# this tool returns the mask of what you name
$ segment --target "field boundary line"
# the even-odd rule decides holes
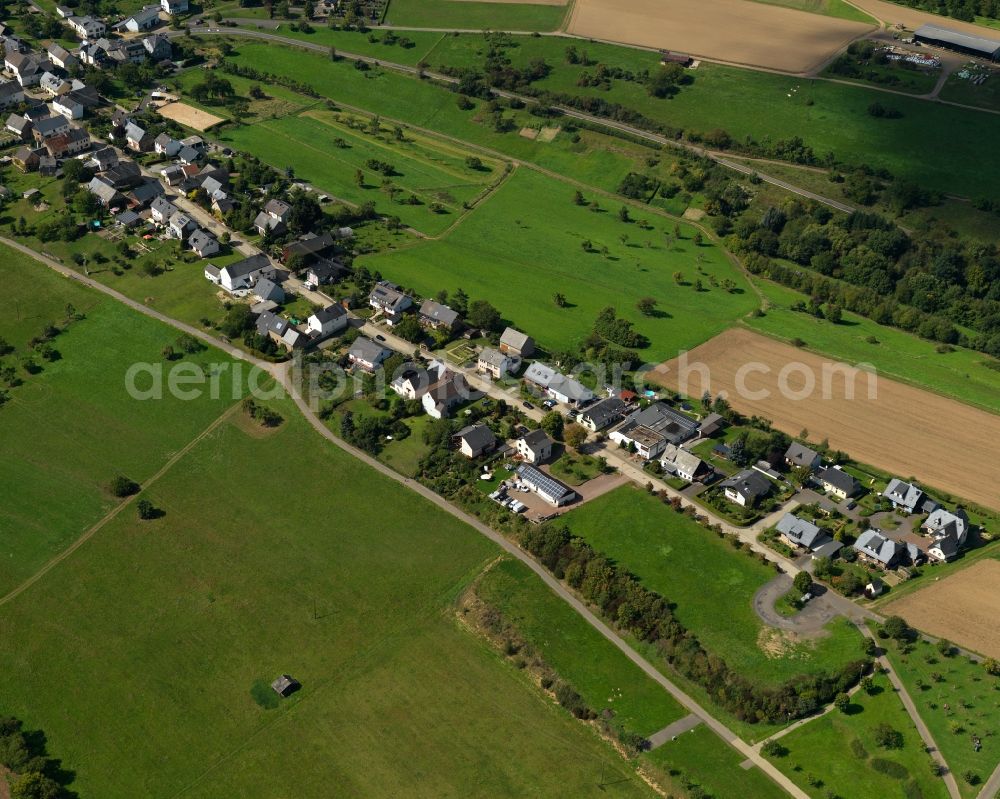
[[[140,491],[126,498],[107,513],[101,519],[86,530],[67,547],[48,561],[32,575],[0,599],[0,607],[15,599],[30,588],[47,574],[81,547],[153,485],[200,442],[213,432],[239,408],[239,403],[234,403],[221,414],[206,428],[168,459],[159,470],[146,480]]]

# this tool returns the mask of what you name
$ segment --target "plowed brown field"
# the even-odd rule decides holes
[[[772,420],[776,427],[794,436],[807,429],[811,440],[828,439],[831,447],[845,451],[855,459],[995,509],[1000,509],[1000,457],[996,456],[1000,434],[1000,416],[881,376],[875,381],[876,397],[869,398],[869,375],[860,372],[853,381],[854,397],[849,398],[845,388],[848,381],[836,371],[835,361],[790,346],[744,329],[736,328],[725,332],[686,354],[689,376],[685,386],[680,379],[677,358],[651,372],[649,378],[696,398],[707,389],[715,395],[724,390],[734,409],[748,415],[759,415]],[[699,362],[708,368],[708,385],[703,374],[691,368]],[[810,373],[816,383],[812,392],[805,391]],[[782,381],[782,369],[794,364]],[[747,371],[747,364],[755,364],[757,369]],[[823,383],[830,389],[824,398]]]
[[[885,613],[901,616],[911,625],[934,636],[945,638],[961,646],[991,657],[1000,659],[1000,629],[995,622],[1000,616],[1000,592],[996,587],[1000,579],[1000,561],[984,560],[886,606]]]
[[[579,36],[660,49],[669,49],[709,59],[804,74],[824,63],[850,41],[876,28],[870,25],[747,0],[576,0],[568,26],[568,32]]]

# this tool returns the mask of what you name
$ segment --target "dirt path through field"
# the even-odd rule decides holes
[[[1000,633],[995,620],[1000,617],[1000,593],[996,587],[1000,579],[1000,562],[993,560],[983,560],[971,566],[889,604],[884,608],[886,615],[901,615],[907,622],[931,635],[947,639],[964,648],[995,658],[1000,658]]]
[[[739,327],[725,332],[687,354],[686,380],[681,360],[675,359],[651,372],[649,377],[690,396],[700,397],[706,389],[716,394],[724,390],[734,408],[747,415],[760,415],[772,420],[776,427],[794,436],[807,429],[811,440],[828,439],[830,447],[848,452],[854,458],[906,478],[912,476],[928,486],[1000,510],[1000,459],[996,455],[996,442],[1000,441],[1000,417],[953,400],[886,378],[859,371],[847,377],[841,363],[793,347]],[[848,397],[847,384],[854,387],[853,399]],[[874,399],[868,394],[871,384],[875,389]]]
[[[570,34],[608,41],[676,51],[708,59],[797,73],[806,73],[827,60],[852,40],[876,28],[872,25],[777,6],[740,0],[576,0],[567,29]]]

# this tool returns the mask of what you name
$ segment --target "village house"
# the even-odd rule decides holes
[[[515,441],[515,449],[519,457],[524,461],[531,464],[541,463],[549,459],[552,455],[553,441],[544,429],[539,428],[528,432]]]
[[[61,159],[77,155],[89,149],[91,145],[89,136],[85,130],[72,126],[69,130],[45,140],[44,145],[49,155],[54,158]]]
[[[667,444],[660,458],[661,468],[669,475],[675,476],[689,483],[698,481],[706,475],[711,473],[710,467],[694,453],[672,444]]]
[[[268,337],[278,345],[289,351],[302,346],[305,342],[301,333],[287,320],[269,311],[263,311],[256,320],[256,328],[259,335]]]
[[[130,121],[125,128],[125,137],[128,148],[138,152],[149,152],[153,147],[154,137],[143,128]]]
[[[790,469],[803,468],[812,471],[819,467],[821,460],[819,453],[794,440],[785,452],[784,459],[785,465]]]
[[[493,379],[498,380],[502,379],[509,374],[514,374],[520,369],[521,363],[520,357],[503,353],[496,349],[490,348],[485,348],[477,355],[477,372],[490,375]]]
[[[569,405],[580,405],[590,401],[594,398],[593,392],[576,380],[565,376],[548,366],[540,362],[533,362],[525,371],[524,380],[538,386],[552,399],[558,402]]]
[[[773,487],[772,482],[755,470],[747,469],[741,471],[725,480],[720,484],[724,491],[724,496],[730,501],[745,508],[756,508],[762,500],[771,494]]]
[[[219,269],[210,265],[206,267],[205,272],[206,279],[218,284],[227,291],[234,294],[241,292],[245,294],[261,276],[272,280],[276,275],[276,271],[267,256],[262,254],[257,254],[244,259],[234,264]]]
[[[160,0],[160,5],[163,11],[168,14],[173,15],[185,13],[189,10],[189,0]]]
[[[471,398],[472,392],[462,374],[444,370],[443,374],[438,381],[432,384],[420,399],[423,408],[428,415],[435,419],[447,418],[455,408]]]
[[[444,375],[446,368],[440,362],[434,361],[429,364],[428,370],[414,365],[407,364],[401,373],[392,380],[390,386],[395,393],[407,400],[415,400],[420,399],[426,391]]]
[[[189,234],[195,230],[197,226],[190,216],[178,210],[169,219],[167,225],[168,232],[171,237],[178,239],[182,241],[186,240]]]
[[[635,448],[636,453],[646,460],[657,458],[664,450],[668,443],[678,446],[696,435],[698,428],[698,423],[662,402],[656,402],[646,408],[634,412],[627,417],[623,425],[609,434],[609,439],[620,446]]]
[[[350,274],[350,269],[345,265],[338,261],[323,258],[315,261],[306,271],[306,282],[315,287],[332,283],[345,277]]]
[[[186,145],[182,145],[176,155],[177,159],[183,164],[188,165],[195,164],[203,158],[203,151]],[[281,227],[274,227],[270,229],[276,234],[280,234],[285,232],[285,228],[284,223],[280,223]],[[262,235],[265,231],[260,231]]]
[[[499,345],[500,351],[506,354],[513,355],[523,358],[531,357],[535,350],[535,344],[533,338],[508,326],[503,332],[500,338]]]
[[[291,207],[288,203],[278,199],[269,199],[262,210],[256,217],[253,224],[260,235],[271,233],[275,235],[281,235],[287,230],[286,224],[290,215]],[[197,148],[190,147],[197,157]]]
[[[341,305],[333,304],[317,310],[307,319],[307,331],[313,338],[324,338],[345,329],[348,325],[349,319],[347,312]]]
[[[277,304],[283,303],[286,299],[286,295],[282,287],[271,278],[261,277],[255,283],[251,291],[252,295],[260,302],[273,302]]]
[[[71,70],[79,64],[79,59],[69,51],[57,43],[51,43],[47,49],[47,57],[53,65],[64,70]]]
[[[920,528],[922,533],[935,539],[927,551],[928,558],[941,562],[952,561],[966,544],[970,527],[970,520],[964,509],[959,508],[952,512],[940,507],[931,512]]]
[[[432,300],[425,300],[419,308],[418,319],[423,326],[435,329],[453,330],[457,325],[459,317],[458,313],[447,306]]]
[[[369,305],[377,311],[381,312],[387,324],[391,326],[399,322],[405,313],[412,305],[412,298],[400,291],[397,285],[385,281],[381,281],[375,285],[369,296]]]
[[[116,23],[112,27],[118,31],[126,31],[134,33],[150,30],[160,25],[161,21],[160,16],[160,7],[157,5],[149,5],[128,17]]]
[[[295,241],[285,245],[282,251],[282,261],[287,265],[290,259],[296,258],[300,267],[308,266],[335,246],[335,239],[331,233],[326,232],[321,234],[309,233],[304,234]]]
[[[16,51],[8,51],[5,56],[5,68],[14,76],[21,87],[26,88],[38,85],[43,75],[52,69],[52,65],[47,58],[31,53],[24,53]]]
[[[6,129],[18,136],[21,140],[26,141],[32,138],[33,126],[33,122],[26,117],[16,114],[11,114],[7,119],[5,125]]]
[[[899,561],[905,549],[902,545],[884,536],[877,530],[867,530],[860,534],[852,546],[862,561],[887,569],[895,566]]]
[[[87,165],[99,172],[103,172],[118,165],[119,159],[117,152],[113,147],[103,147],[91,153]]]
[[[454,434],[453,441],[459,451],[464,456],[471,459],[481,456],[493,450],[496,445],[496,438],[492,430],[486,424],[478,424],[465,427]]]
[[[350,363],[366,371],[373,371],[392,355],[392,351],[365,337],[358,337],[348,352],[348,359]]]
[[[218,240],[209,232],[200,228],[192,232],[188,239],[188,243],[192,250],[201,258],[206,258],[219,253],[220,247]]]
[[[833,539],[815,524],[790,513],[785,513],[774,528],[790,546],[798,550],[814,552],[828,545]]]
[[[144,182],[141,169],[136,162],[127,160],[118,160],[113,164],[103,171],[103,177],[112,185],[119,189],[133,188]]]
[[[843,500],[856,496],[861,492],[862,486],[852,475],[837,466],[823,469],[816,474],[816,478],[825,491]]]
[[[71,126],[69,120],[61,116],[49,116],[46,111],[46,115],[32,119],[33,123],[32,134],[37,144],[42,145],[46,139],[68,132]]]
[[[164,226],[168,221],[178,210],[173,204],[168,201],[165,197],[161,196],[153,200],[150,205],[150,215],[152,220],[156,223]]]
[[[32,172],[38,170],[41,154],[45,153],[45,149],[34,149],[26,146],[22,146],[15,151],[11,157],[12,163],[22,172]]]
[[[719,413],[709,413],[700,421],[699,428],[699,436],[708,438],[713,436],[725,427],[726,421]]]
[[[51,106],[52,110],[63,117],[68,120],[75,120],[82,119],[85,114],[85,109],[83,104],[70,93],[66,95],[53,99]]]
[[[889,500],[895,510],[904,510],[908,514],[932,511],[937,507],[936,503],[929,497],[915,484],[909,483],[893,477],[881,495]]]
[[[96,39],[105,35],[107,27],[103,21],[90,16],[77,16],[73,15],[66,18],[66,23],[82,40],[87,41]]]
[[[618,397],[610,397],[597,402],[578,414],[578,420],[581,425],[592,432],[597,432],[618,422],[624,414],[626,407],[624,402]]]
[[[519,482],[527,487],[535,494],[552,506],[561,507],[577,499],[577,493],[555,478],[528,464],[521,464],[517,467],[516,474]]]
[[[164,132],[159,134],[153,141],[153,147],[155,152],[162,154],[168,157],[172,157],[176,155],[181,148],[180,142]]]
[[[40,78],[38,84],[39,88],[51,96],[55,96],[69,92],[71,89],[71,85],[67,80],[46,70]]]
[[[172,57],[172,47],[168,38],[160,33],[143,38],[142,43],[147,53],[148,58],[155,62],[167,60]]]
[[[125,197],[119,192],[115,188],[100,177],[94,176],[88,185],[88,189],[104,207],[111,207],[125,204]]]

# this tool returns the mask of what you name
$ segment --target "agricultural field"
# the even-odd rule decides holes
[[[604,775],[622,796],[653,796],[627,763],[563,710],[532,692],[492,649],[459,626],[448,609],[461,590],[497,552],[490,543],[459,522],[320,439],[288,401],[272,405],[286,420],[270,432],[253,425],[239,412],[186,454],[145,494],[166,515],[140,524],[132,512],[120,515],[25,594],[0,608],[0,707],[47,735],[49,748],[77,775],[71,787],[82,795],[107,797],[272,795],[329,796],[329,785],[364,796],[523,795],[580,796]],[[261,484],[260,466],[277,452],[294,453],[295,473],[326,475],[318,484],[291,480],[280,492],[231,489]],[[285,671],[304,686],[292,698],[278,701],[267,685]],[[370,510],[358,497],[379,497],[376,535]],[[129,741],[128,758],[121,755],[121,741]]]
[[[1000,760],[1000,738],[996,734],[996,720],[1000,705],[997,677],[989,675],[981,664],[973,663],[957,653],[943,654],[935,644],[919,637],[913,643],[903,644],[889,640],[879,641],[897,674],[904,683],[947,763],[954,774],[964,797],[975,797]],[[979,782],[973,786],[965,777],[966,773],[979,777]],[[972,737],[980,738],[981,748],[977,752]]]
[[[855,21],[871,25],[875,25],[875,20],[852,4],[841,0],[757,0],[755,1],[802,11]]]
[[[601,308],[611,305],[652,342],[640,355],[652,361],[703,341],[753,309],[756,300],[742,274],[716,245],[695,243],[696,229],[680,224],[681,239],[674,239],[675,222],[649,213],[642,225],[642,208],[630,208],[633,222],[619,219],[620,202],[599,197],[585,197],[601,207],[575,205],[574,186],[522,167],[498,190],[444,238],[360,260],[365,266],[426,296],[462,288],[473,299],[489,299],[512,325],[531,330],[539,343],[553,351],[577,347],[588,335]],[[644,317],[635,306],[645,295],[659,300],[655,314]],[[552,298],[558,293],[566,298],[562,308]],[[683,274],[679,283],[674,277],[675,271]],[[724,281],[731,281],[731,291],[724,288]],[[701,281],[702,291],[696,290],[695,281]]]
[[[874,677],[875,694],[869,695],[863,691],[854,692],[847,713],[834,710],[788,734],[778,741],[784,751],[783,755],[770,757],[773,763],[810,795],[818,798],[827,796],[858,797],[880,796],[889,799],[908,799],[917,795],[929,799],[943,799],[949,795],[942,780],[932,776],[919,734],[885,675]],[[901,736],[901,744],[897,749],[880,746],[874,732],[879,725],[886,725]]]
[[[290,166],[296,175],[339,198],[358,205],[371,201],[381,213],[399,217],[403,223],[431,235],[439,234],[449,227],[462,212],[464,203],[471,203],[504,175],[504,165],[498,161],[482,157],[474,168],[465,163],[473,154],[454,145],[413,132],[399,133],[402,140],[394,138],[392,127],[380,126],[376,134],[369,120],[317,109],[274,120],[262,120],[225,131],[219,139],[230,146],[253,153],[265,161],[279,167]],[[387,183],[395,187],[396,196],[388,195]],[[356,176],[360,170],[363,180],[359,183]]]
[[[1000,597],[996,590],[997,580],[1000,576],[1000,562],[993,559],[984,559],[886,605],[886,613],[901,616],[914,627],[933,635],[947,638],[966,648],[993,658],[1000,658],[1000,640],[995,622],[1000,609]]]
[[[849,372],[855,366],[831,360],[744,329],[732,329],[686,355],[689,368],[687,382],[679,374],[676,360],[646,376],[696,398],[706,390],[725,391],[733,407],[746,415],[758,414],[772,420],[776,427],[794,436],[806,428],[814,440],[827,439],[832,448],[848,452],[856,460],[904,477],[910,476],[929,485],[994,509],[1000,509],[996,488],[1000,474],[992,443],[1000,439],[1000,416],[866,371]],[[928,457],[928,441],[949,440],[949,448],[935,448],[934,457]],[[689,367],[696,362],[708,366],[710,388],[701,371]],[[970,461],[979,465],[976,469],[965,468]],[[913,437],[912,430],[921,430],[921,436]],[[737,383],[738,372],[743,385]]]
[[[567,680],[596,712],[611,711],[614,715],[613,722],[646,737],[688,714],[661,686],[642,672],[618,649],[587,623],[567,605],[548,590],[526,566],[517,561],[505,559],[486,572],[477,586],[476,593],[486,604],[499,610],[501,614],[563,679]]]
[[[809,351],[850,363],[870,363],[882,374],[996,413],[1000,413],[1000,362],[982,353],[960,348],[938,353],[936,344],[895,328],[882,326],[864,317],[845,312],[841,323],[836,324],[790,308],[798,302],[809,300],[805,295],[766,280],[754,279],[768,302],[768,308],[764,315],[747,319],[746,323],[752,329],[787,342],[800,338]]]
[[[309,32],[293,30],[287,24],[279,24],[273,32],[284,37],[332,47],[338,52],[371,57],[405,65],[414,66],[425,60],[428,52],[447,34],[440,32],[406,31],[383,31],[377,30],[365,32],[315,27]],[[463,0],[447,0],[451,2],[460,2]]]
[[[775,576],[774,568],[743,552],[736,551],[732,545],[698,523],[634,487],[623,487],[592,501],[561,518],[574,533],[636,575],[645,586],[665,596],[674,606],[675,617],[698,637],[708,651],[720,655],[739,673],[755,676],[762,684],[776,684],[797,675],[832,670],[861,657],[861,638],[848,622],[840,619],[827,627],[827,635],[810,640],[798,639],[764,626],[751,605],[756,591]]]
[[[189,402],[167,396],[159,401],[136,401],[126,392],[125,371],[132,363],[163,363],[162,349],[176,341],[177,331],[126,310],[123,306],[56,274],[22,254],[3,247],[0,251],[0,277],[7,289],[10,312],[0,316],[0,333],[16,350],[0,362],[15,366],[23,384],[10,389],[11,400],[0,410],[0,440],[4,440],[0,482],[12,489],[0,505],[0,596],[28,577],[121,501],[110,493],[109,482],[119,474],[141,483],[159,470],[174,453],[198,435],[233,402],[227,379],[220,382],[228,389],[216,400],[206,396]],[[62,324],[68,304],[84,315],[50,342],[60,357],[50,363],[35,357],[43,371],[31,376],[17,366],[28,350],[28,341],[51,323]],[[196,364],[229,363],[218,351],[206,350],[190,357]]]
[[[625,9],[613,0],[576,0],[566,30],[585,38],[596,38],[627,44],[686,52],[698,57],[795,73],[804,73],[831,57],[848,42],[874,27],[873,21],[858,13],[848,14],[844,4],[835,4],[841,15],[821,16],[778,4],[752,3],[745,0],[679,0],[666,4],[652,0],[638,0]]]
[[[939,97],[945,101],[988,108],[1000,112],[1000,70],[991,67],[979,66],[970,69],[968,65],[950,76],[941,91]],[[976,84],[972,83],[971,76],[988,75],[984,83]]]
[[[447,31],[459,29],[475,29],[525,31],[553,31],[560,27],[566,14],[567,0],[500,0],[492,2],[479,2],[475,0],[391,0],[384,20],[385,24],[417,28],[440,28]]]

